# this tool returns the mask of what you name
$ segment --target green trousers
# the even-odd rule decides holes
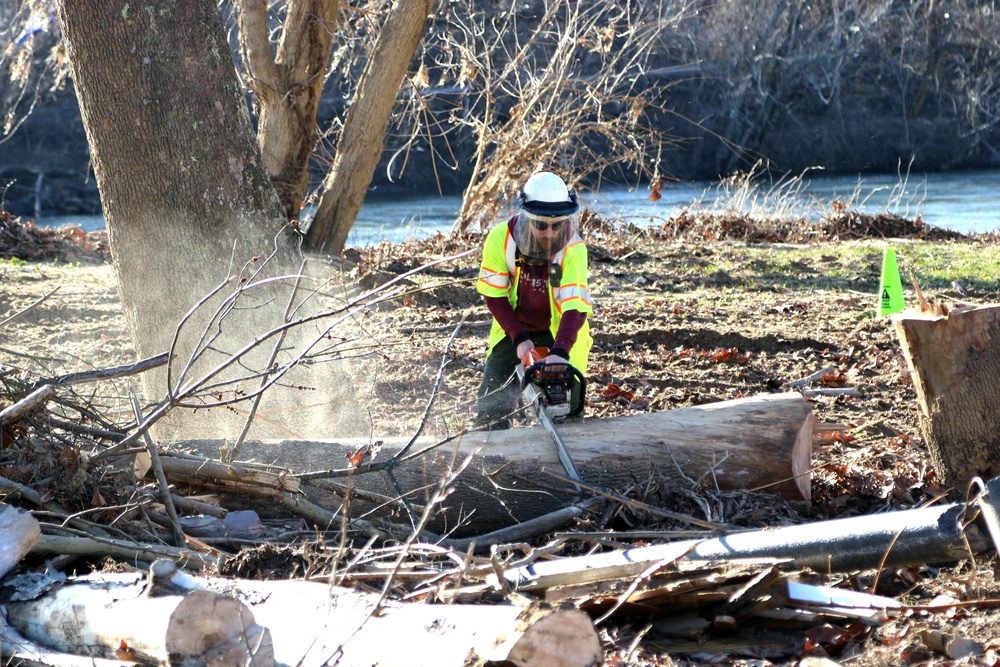
[[[521,396],[521,390],[515,371],[520,362],[512,341],[509,337],[505,337],[494,348],[485,361],[483,377],[477,394],[478,410],[475,423],[476,427],[485,426],[491,430],[510,429],[512,414],[518,409]],[[531,332],[531,338],[536,347],[553,347],[553,337],[550,331]],[[573,404],[577,404],[580,389],[579,383],[574,381],[571,391]]]

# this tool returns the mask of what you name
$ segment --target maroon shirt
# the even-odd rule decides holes
[[[486,305],[508,336],[516,345],[528,337],[530,332],[549,331],[551,322],[550,305],[547,286],[548,278],[548,264],[537,265],[522,263],[517,288],[517,309],[512,308],[509,300],[505,297],[485,297]],[[586,319],[586,314],[580,311],[572,310],[563,313],[551,351],[568,359],[568,353],[576,341],[579,331]]]

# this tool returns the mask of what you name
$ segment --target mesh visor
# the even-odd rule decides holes
[[[514,239],[520,254],[530,259],[547,262],[557,253],[565,247],[575,232],[575,218],[571,215],[554,216],[548,215],[537,215],[523,210],[518,213],[514,228]]]

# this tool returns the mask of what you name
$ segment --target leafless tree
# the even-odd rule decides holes
[[[663,105],[663,86],[647,77],[665,51],[662,34],[681,17],[681,10],[665,2],[581,3],[564,0],[550,0],[508,7],[497,13],[482,12],[470,4],[458,4],[449,30],[436,33],[437,42],[426,45],[426,59],[434,58],[432,69],[457,74],[453,82],[460,101],[443,117],[429,113],[415,77],[411,104],[423,113],[413,116],[414,134],[425,133],[435,150],[453,159],[456,152],[447,143],[449,136],[470,137],[471,153],[464,155],[473,165],[454,230],[488,227],[531,172],[544,168],[560,173],[570,184],[594,183],[611,173],[628,174],[639,180],[657,176],[657,158],[673,144],[668,132],[658,128],[652,116],[668,114]]]

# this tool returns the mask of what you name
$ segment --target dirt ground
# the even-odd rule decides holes
[[[777,508],[753,501],[720,509],[730,524],[753,528],[912,508],[940,497],[942,491],[921,440],[915,392],[889,320],[874,318],[885,239],[867,238],[826,242],[830,252],[801,253],[804,243],[718,240],[706,232],[702,238],[660,238],[652,231],[595,227],[588,234],[595,345],[588,374],[587,416],[598,417],[657,411],[785,390],[783,384],[828,369],[815,388],[855,388],[858,395],[810,397],[818,422],[845,426],[840,436],[817,440],[814,448],[813,503]],[[426,428],[436,434],[454,433],[472,423],[489,316],[474,288],[478,260],[475,254],[406,279],[410,291],[376,306],[365,315],[375,346],[364,366],[371,371],[353,379],[368,419],[356,429],[376,437],[411,434],[419,425],[440,372],[441,385]],[[790,664],[809,654],[855,665],[924,664],[996,664],[1000,633],[1000,615],[985,605],[948,614],[896,620],[878,628],[843,627],[786,631],[781,638],[795,648],[771,655],[752,642],[749,628],[740,636],[700,638],[700,648],[673,649],[653,631],[633,648],[638,626],[604,628],[608,664]],[[0,356],[6,372],[37,376],[101,368],[134,361],[111,266],[97,253],[76,260],[0,264],[0,321],[59,289],[16,322],[0,326]],[[959,601],[1000,598],[990,554],[973,574],[968,563],[920,568],[885,575],[880,592],[923,604],[943,594]],[[432,260],[454,254],[479,242],[472,237],[348,250],[340,269],[368,288]],[[943,288],[932,296],[978,303],[996,303],[998,285]],[[646,489],[644,501],[696,515],[700,508],[681,496]],[[964,657],[948,637],[975,641],[979,656]],[[908,239],[894,244],[903,247],[957,241]],[[88,398],[113,410],[117,400],[110,394]],[[651,518],[632,516],[634,525]],[[128,422],[126,410],[116,418]]]

